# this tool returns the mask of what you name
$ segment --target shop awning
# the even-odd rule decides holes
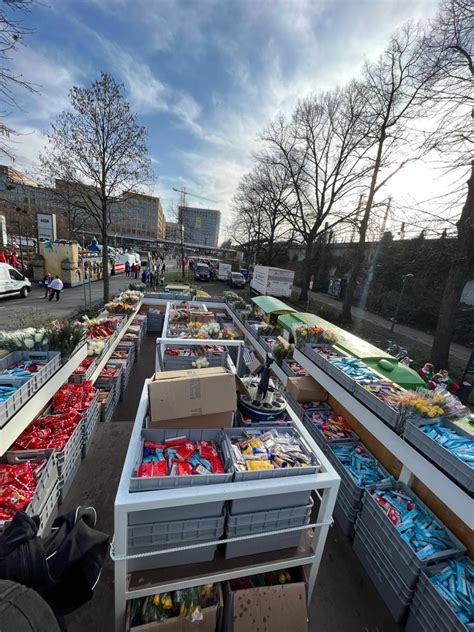
[[[269,296],[258,296],[251,299],[253,303],[257,306],[266,314],[286,314],[296,312],[295,308],[290,307],[277,298]]]
[[[427,386],[424,380],[420,377],[416,371],[402,364],[394,358],[384,358],[380,359],[374,358],[364,358],[363,360],[365,364],[374,369],[390,380],[407,389],[414,389]]]

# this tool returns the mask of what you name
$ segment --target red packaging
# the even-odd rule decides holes
[[[163,449],[163,451],[166,447],[166,444],[150,441],[146,441],[144,442],[144,446],[145,448],[154,449]]]
[[[9,510],[5,507],[0,506],[0,522],[5,521],[10,521],[14,514]]]
[[[213,458],[218,457],[218,453],[214,446],[213,442],[203,440],[198,442],[198,447],[199,453],[201,457],[207,460]]]
[[[184,444],[185,445],[179,446],[176,450],[176,455],[179,460],[184,462],[188,460],[195,450],[195,444],[189,441]]]
[[[186,436],[180,436],[178,437],[171,438],[165,440],[166,447],[177,447],[185,445],[188,441],[188,440]]]
[[[12,466],[10,483],[17,489],[21,491],[24,490],[34,492],[36,488],[36,481],[34,472],[30,461],[28,461],[23,463]]]
[[[191,475],[191,470],[190,465],[186,462],[173,461],[176,463],[176,473],[178,476],[181,475]]]
[[[221,457],[217,456],[215,457],[211,457],[209,460],[211,465],[211,469],[212,473],[224,473],[225,471],[220,458]]]
[[[138,469],[138,477],[147,477],[166,476],[166,461],[157,461],[149,463],[141,464]]]
[[[25,491],[21,491],[10,485],[6,485],[8,486],[0,488],[0,507],[9,509],[14,512],[23,510],[29,503],[33,495],[33,492]]]

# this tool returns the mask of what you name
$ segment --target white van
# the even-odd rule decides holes
[[[21,298],[26,298],[31,289],[31,283],[29,279],[25,277],[13,267],[5,263],[0,263],[0,297],[2,296],[14,294],[19,294]]]

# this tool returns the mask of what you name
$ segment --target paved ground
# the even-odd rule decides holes
[[[44,288],[35,285],[27,298],[5,297],[0,299],[0,330],[11,330],[19,327],[18,318],[25,314],[40,313],[46,316],[50,316],[51,320],[71,317],[91,302],[98,302],[103,297],[103,281],[98,281],[86,286],[81,286],[73,288],[65,288],[61,293],[59,303],[55,300],[50,302],[44,298]],[[116,292],[127,288],[131,280],[122,274],[110,278],[110,293]]]
[[[309,632],[400,632],[404,629],[395,623],[352,550],[351,543],[335,525],[330,529],[312,601],[309,608],[310,618]],[[98,514],[97,528],[109,534],[113,534],[113,503],[130,436],[131,430],[144,380],[151,375],[154,369],[154,342],[157,334],[148,334],[143,344],[122,402],[117,409],[112,423],[99,425],[89,453],[81,467],[62,507],[64,511],[73,509],[80,504],[95,506]],[[114,601],[113,596],[113,564],[108,557],[92,600],[67,618],[67,632],[113,632]]]

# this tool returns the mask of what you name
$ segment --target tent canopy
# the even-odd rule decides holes
[[[291,313],[297,311],[295,309],[290,307],[277,298],[269,296],[258,296],[251,299],[253,303],[257,306],[266,314],[286,314]]]

